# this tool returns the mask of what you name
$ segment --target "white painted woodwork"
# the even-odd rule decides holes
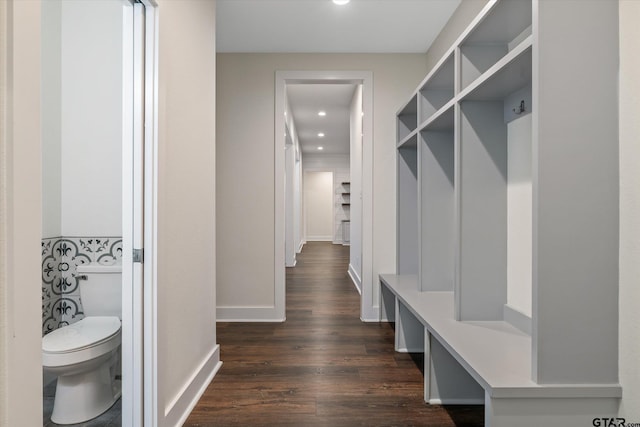
[[[425,349],[424,368],[425,376],[424,380],[425,396],[425,402],[432,404],[446,405],[465,404],[484,404],[485,391],[437,339],[425,327],[424,334]]]
[[[363,197],[362,199],[363,182],[361,178],[363,169],[363,149],[364,133],[363,88],[362,84],[358,84],[354,93],[351,104],[350,121],[350,176],[349,180],[350,196],[350,222],[349,227],[350,247],[349,274],[356,287],[361,293],[362,285],[362,249],[363,227]]]
[[[454,97],[454,66],[455,62],[453,53],[451,53],[440,67],[436,68],[436,72],[429,78],[428,82],[420,89],[418,97],[420,105],[420,113],[419,122],[421,123],[433,115],[449,101]]]
[[[640,421],[640,406],[636,404],[640,399],[640,379],[637,362],[640,358],[640,340],[636,339],[640,330],[640,313],[637,309],[637,303],[640,299],[640,287],[637,282],[640,275],[640,265],[637,261],[640,257],[640,170],[640,146],[637,142],[640,135],[640,123],[637,119],[640,115],[640,81],[637,77],[640,73],[640,57],[637,53],[640,36],[640,2],[633,0],[620,0],[620,21],[620,154],[620,277],[619,298],[620,304],[619,343],[619,368],[620,382],[624,390],[622,401],[620,405],[620,416]]]
[[[531,136],[532,114],[526,114],[507,125],[508,178],[507,183],[507,304],[513,309],[517,310],[530,318],[532,311],[532,217],[533,208],[532,179]]]
[[[618,260],[619,238],[618,76],[618,2],[580,2],[580,7],[569,1],[553,2],[539,1],[535,3],[534,41],[538,49],[534,50],[533,100],[533,185],[534,199],[533,222],[533,351],[534,377],[539,383],[576,382],[597,383],[618,381]],[[580,107],[567,112],[565,105],[569,102]],[[571,31],[566,31],[566,22],[571,22]]]
[[[460,236],[458,258],[457,296],[458,300],[456,316],[459,320],[502,320],[503,306],[506,302],[507,203],[506,180],[507,171],[506,128],[503,124],[503,107],[500,101],[466,101],[461,104],[460,139],[460,216]]]
[[[417,206],[418,191],[417,182],[417,151],[415,146],[413,147],[403,147],[398,150],[397,164],[398,184],[397,227],[398,242],[397,251],[397,274],[418,274],[418,240],[417,229],[418,225]]]
[[[613,416],[622,391],[618,381],[618,139],[617,81],[618,2],[587,2],[523,0],[492,0],[469,25],[398,112],[397,152],[398,194],[398,275],[382,276],[383,316],[409,328],[396,329],[397,345],[425,341],[426,364],[439,356],[440,346],[486,391],[486,426],[559,424],[581,425],[596,416]],[[425,399],[436,402],[441,384],[456,383],[456,369],[444,369],[435,381],[425,384]],[[417,336],[416,320],[426,327],[426,338]],[[419,265],[415,266],[415,235],[419,236]],[[467,397],[461,389],[456,393],[461,403]],[[396,314],[388,313],[394,296]],[[565,406],[554,402],[559,397]]]
[[[400,343],[424,343],[423,331],[416,326],[416,322],[421,323],[491,397],[509,399],[528,398],[615,398],[621,395],[621,387],[617,383],[594,384],[558,384],[551,386],[534,382],[531,378],[531,336],[503,321],[485,321],[461,322],[455,319],[453,292],[422,292],[417,289],[417,276],[380,275],[381,283],[395,297],[396,309],[396,331],[399,323],[411,325],[402,330]]]
[[[455,250],[455,214],[454,191],[454,148],[453,119],[452,115],[449,130],[441,131],[426,130],[421,132],[420,143],[420,159],[421,163],[419,167],[420,182],[419,189],[420,194],[419,211],[419,216],[429,220],[420,222],[419,246],[420,244],[419,286],[422,291],[452,291],[454,286]]]
[[[424,341],[423,326],[420,321],[415,317],[407,306],[402,304],[396,299],[395,334],[395,351],[405,353],[417,353],[424,352]]]

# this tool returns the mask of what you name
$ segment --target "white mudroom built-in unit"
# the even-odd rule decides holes
[[[595,417],[615,417],[622,392],[618,377],[618,1],[597,1],[491,0],[444,55],[400,109],[397,116],[397,266],[395,274],[380,275],[381,318],[395,323],[396,351],[425,352],[425,401],[434,404],[484,403],[486,426],[590,425]]]

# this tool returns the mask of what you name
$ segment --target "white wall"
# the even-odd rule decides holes
[[[350,186],[343,186],[341,182],[350,182],[350,155],[346,154],[332,154],[306,153],[302,162],[302,171],[329,171],[333,173],[332,204],[332,224],[331,241],[336,244],[342,244],[342,221],[352,217],[350,207],[342,206],[342,202],[351,201],[349,196],[342,196],[342,193],[350,191]]]
[[[296,260],[296,254],[297,246],[295,242],[295,227],[297,222],[295,216],[295,206],[298,196],[295,191],[297,174],[296,171],[296,147],[292,142],[290,136],[287,136],[287,142],[285,152],[285,207],[285,266],[290,267],[295,266]]]
[[[327,154],[305,153],[302,164],[303,171],[315,170],[340,171],[349,171],[350,163],[350,155],[346,154]]]
[[[508,174],[507,197],[507,306],[531,318],[532,314],[532,214],[533,210],[532,201],[532,114],[527,114],[508,123],[507,128],[508,138]]]
[[[215,10],[215,3],[196,0],[170,1],[158,1],[162,12],[160,20],[159,111],[158,265],[157,314],[160,321],[154,338],[157,343],[157,389],[159,405],[156,416],[159,427],[179,425],[218,366],[215,326],[215,170]],[[0,2],[0,19],[8,9],[11,26],[0,21],[0,32],[12,46],[10,64],[0,70],[2,93],[20,95],[11,97],[6,105],[12,119],[12,132],[0,132],[0,148],[11,154],[0,161],[7,178],[0,187],[0,273],[0,345],[0,424],[4,427],[41,425],[42,420],[41,327],[41,288],[22,284],[39,282],[41,274],[40,244],[42,219],[40,91],[40,1],[7,0]],[[9,83],[4,81],[8,68],[14,79]],[[8,50],[0,49],[0,58]]]
[[[361,290],[362,272],[362,180],[354,177],[362,177],[363,127],[363,122],[362,85],[358,85],[354,93],[350,109],[350,151],[351,197],[350,216],[351,214],[350,233],[350,256],[349,273],[356,286]]]
[[[122,2],[112,0],[96,0],[89,2],[82,0],[49,0],[43,3],[42,35],[43,51],[42,138],[43,154],[43,237],[76,236],[122,236],[121,215],[122,131]]]
[[[61,225],[62,199],[61,189],[62,165],[61,127],[62,121],[61,113],[62,53],[61,36],[62,10],[61,1],[50,0],[42,3],[42,127],[42,173],[43,213],[43,238],[62,237]]]
[[[41,275],[42,192],[41,187],[41,68],[41,5],[40,1],[5,0],[0,3],[0,255],[0,427],[27,426],[42,425],[41,287],[24,285],[40,283]]]
[[[619,313],[619,367],[620,379],[623,389],[623,396],[620,414],[630,422],[640,422],[640,373],[640,312],[637,305],[640,300],[640,170],[640,123],[638,119],[640,112],[640,59],[638,53],[640,46],[640,2],[633,0],[620,0],[620,109],[620,272],[619,296],[620,300]]]
[[[426,74],[425,56],[421,54],[218,54],[218,125],[217,136],[218,160],[217,165],[218,245],[226,250],[218,252],[218,307],[230,307],[253,312],[255,307],[274,307],[274,210],[274,110],[275,88],[274,75],[276,70],[325,70],[372,71],[374,112],[373,147],[374,174],[373,181],[373,278],[377,281],[377,273],[395,271],[395,155],[394,141],[395,131],[394,113]],[[377,306],[377,293],[373,294],[372,305]]]
[[[61,2],[61,116],[61,236],[120,236],[122,232],[122,192],[122,14],[122,3],[114,0],[66,0]],[[47,163],[56,161],[45,157]],[[45,128],[45,140],[48,133]]]
[[[333,195],[333,172],[309,171],[305,171],[303,182],[304,189],[303,194],[303,206],[305,229],[305,241],[332,241],[333,237],[333,214],[334,210]]]
[[[219,348],[216,344],[216,205],[215,194],[216,172],[216,111],[215,2],[196,0],[159,0],[159,100],[158,159],[157,312],[158,324],[157,335],[158,423],[159,427],[180,425],[219,366]],[[234,183],[227,180],[226,184],[234,188]],[[220,244],[221,253],[227,248]]]
[[[301,150],[296,128],[292,113],[289,106],[288,97],[285,95],[285,121],[288,133],[288,138],[286,142],[285,165],[286,170],[285,173],[286,185],[285,194],[285,213],[286,217],[285,222],[285,265],[292,268],[296,263],[296,255],[300,250],[302,245],[303,235],[302,224],[302,171]]]
[[[293,211],[294,222],[293,226],[294,230],[294,242],[296,253],[300,253],[304,243],[304,235],[302,215],[303,210],[302,201],[302,154],[298,144],[296,151],[293,192],[294,196],[294,213]]]

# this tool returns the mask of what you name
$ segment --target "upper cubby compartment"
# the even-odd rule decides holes
[[[444,58],[443,60],[425,80],[421,86],[418,93],[420,112],[419,122],[422,123],[429,118],[454,98],[454,84],[455,80],[454,75],[454,56],[453,51],[449,56]]]
[[[400,145],[410,134],[416,130],[418,122],[417,113],[418,110],[417,105],[417,96],[413,96],[409,102],[401,109],[397,115],[397,141]]]
[[[477,25],[469,32],[460,45],[460,86],[462,90],[466,88],[522,43],[526,41],[532,33],[532,0],[503,0],[498,2],[488,11]]]
[[[464,90],[460,93],[460,100],[497,100],[502,99],[524,87],[531,86],[532,76],[532,54],[531,37],[527,37],[527,40],[498,61],[490,70],[477,79]]]

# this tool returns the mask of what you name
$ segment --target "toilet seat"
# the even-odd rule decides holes
[[[89,316],[76,323],[64,327],[52,332],[44,337],[42,341],[42,348],[43,366],[52,368],[65,366],[85,362],[107,354],[117,349],[120,344],[121,324],[119,317],[103,316]]]
[[[120,329],[121,323],[119,317],[96,316],[94,317],[87,317],[73,324],[58,329],[43,337],[42,344],[43,351],[49,353],[65,353],[77,351],[98,345],[118,333]]]

